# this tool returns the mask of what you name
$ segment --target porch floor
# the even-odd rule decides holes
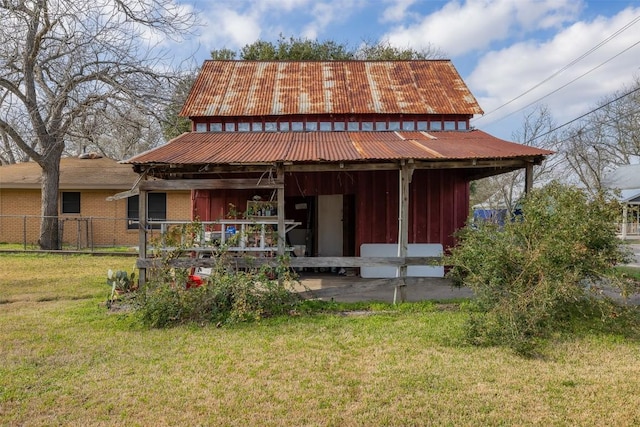
[[[311,298],[323,300],[334,300],[340,302],[362,302],[366,301],[393,302],[395,289],[394,279],[367,279],[356,276],[342,276],[332,273],[299,272],[300,283],[299,292],[306,298]],[[448,300],[458,298],[468,298],[473,296],[473,292],[467,288],[459,288],[453,287],[450,279],[438,278],[406,278],[406,298],[408,302],[414,302],[428,300]],[[398,291],[397,302],[400,302],[400,295]]]

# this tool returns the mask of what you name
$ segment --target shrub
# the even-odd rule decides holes
[[[620,204],[605,193],[591,198],[580,189],[553,183],[544,188],[530,192],[522,204],[522,215],[501,227],[491,224],[481,224],[463,229],[458,235],[459,242],[446,259],[447,264],[453,266],[448,274],[456,284],[467,286],[474,290],[476,308],[467,324],[467,334],[470,341],[476,344],[505,344],[522,354],[531,354],[545,338],[555,331],[561,330],[579,313],[589,316],[596,312],[607,320],[616,308],[609,299],[603,297],[603,288],[616,288],[622,283],[614,268],[615,264],[627,261],[628,255],[615,235],[615,223]]]
[[[149,279],[143,288],[139,290],[136,299],[136,310],[143,324],[152,327],[164,327],[184,323],[218,323],[248,321],[254,321],[267,316],[286,314],[295,308],[300,299],[293,286],[299,282],[287,266],[286,258],[278,258],[276,267],[265,266],[242,269],[232,269],[225,248],[212,249],[213,257],[211,261],[214,266],[209,276],[201,283],[194,278],[186,268],[171,268],[171,261],[189,253],[185,244],[176,242],[184,235],[198,235],[189,226],[177,233],[179,238],[174,238],[170,241],[174,250],[161,252],[160,268],[149,271]],[[187,241],[186,246],[194,243]]]

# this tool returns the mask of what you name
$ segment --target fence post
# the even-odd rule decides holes
[[[87,240],[91,239],[90,240],[90,244],[91,252],[95,251],[94,250],[93,233],[93,217],[90,217],[89,220],[89,226],[87,230]]]

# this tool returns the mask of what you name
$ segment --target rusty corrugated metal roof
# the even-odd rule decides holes
[[[205,61],[180,114],[187,117],[222,116],[256,116],[314,114],[481,114],[482,110],[453,65],[450,60],[366,61],[230,61],[211,60]]]
[[[466,132],[455,131],[447,132],[286,132],[282,133],[270,132],[196,132],[186,133],[174,139],[165,145],[130,158],[123,163],[132,164],[214,164],[292,162],[348,162],[398,160],[403,159],[430,160],[499,159],[550,155],[554,152],[505,141],[478,130]]]

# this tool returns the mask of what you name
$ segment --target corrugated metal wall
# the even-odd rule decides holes
[[[373,172],[341,172],[287,173],[285,180],[286,196],[311,196],[335,194],[355,194],[356,204],[356,224],[355,236],[357,249],[363,243],[396,243],[398,232],[398,171],[377,171]],[[442,243],[446,249],[454,244],[453,233],[465,224],[469,210],[469,186],[463,170],[415,170],[410,188],[409,243]],[[240,211],[245,211],[246,203],[256,192],[252,190],[235,191],[231,190],[195,191],[193,216],[203,221],[214,220],[226,217],[230,203]],[[261,194],[263,198],[269,198],[268,194]]]

